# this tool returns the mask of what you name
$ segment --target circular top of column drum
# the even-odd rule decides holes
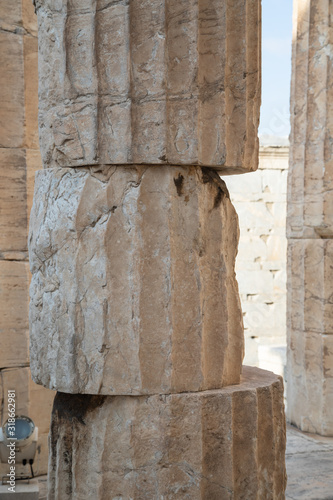
[[[65,167],[100,164],[142,164],[199,165],[214,168],[226,174],[241,173],[256,170],[258,161],[258,143],[257,132],[259,120],[261,77],[260,72],[260,0],[130,0],[119,2],[97,0],[38,0],[36,4],[38,19],[39,61],[40,144],[44,167]]]

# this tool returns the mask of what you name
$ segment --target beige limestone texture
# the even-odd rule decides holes
[[[37,26],[33,8],[29,0],[15,0],[9,5],[5,0],[1,0],[0,5],[0,65],[1,69],[0,76],[1,97],[0,102],[0,148],[25,148],[38,149],[38,126],[37,121],[38,117],[37,94],[38,81],[37,62]]]
[[[285,422],[283,406],[283,380],[272,373],[245,366],[241,385],[227,387],[221,390],[168,395],[138,396],[102,396],[57,394],[53,407],[50,437],[50,453],[48,495],[48,500],[82,500],[94,498],[104,500],[112,498],[183,500],[267,499],[284,500],[286,477],[284,460],[285,446]]]
[[[251,171],[257,168],[258,146],[257,132],[259,117],[261,77],[260,72],[260,38],[261,4],[259,0],[126,0],[122,1],[92,0],[73,0],[69,2],[57,2],[53,0],[37,0],[36,4],[39,28],[39,70],[40,142],[44,167],[62,167],[102,164],[160,164],[209,166],[230,173]]]
[[[19,367],[20,368],[5,369],[0,371],[0,398],[3,403],[0,410],[1,425],[3,425],[8,418],[7,409],[7,395],[9,390],[15,390],[16,415],[22,415],[30,417],[38,428],[38,442],[34,468],[35,474],[43,474],[47,473],[48,456],[48,436],[52,406],[55,393],[54,392],[37,385],[32,381],[29,368]],[[17,465],[17,473],[24,472],[29,474],[29,467],[25,467]],[[0,474],[2,475],[8,472],[6,464],[0,464]]]
[[[288,364],[287,379],[288,399],[291,403],[288,408],[288,419],[303,431],[333,437],[333,336],[314,332],[291,330],[288,339]]]
[[[333,294],[333,240],[329,239],[290,239],[288,246],[288,326],[291,330],[309,332],[314,332],[322,334],[333,334],[333,310],[332,306]]]
[[[291,143],[289,177],[288,214],[287,229],[289,237],[310,238],[332,237],[333,233],[333,119],[332,107],[333,103],[332,82],[331,14],[328,0],[296,0],[294,11],[293,62],[291,97]]]
[[[288,295],[287,314],[289,351],[288,356],[288,419],[303,430],[333,436],[333,387],[330,367],[333,359],[332,342],[333,327],[332,274],[333,250],[332,244],[333,230],[332,209],[333,205],[332,120],[332,64],[333,54],[331,42],[332,20],[331,6],[327,0],[297,0],[294,9],[293,66],[291,101],[291,137],[290,164],[288,178],[288,215],[287,219],[288,251]]]
[[[0,341],[1,345],[0,354],[0,369],[14,366],[27,365],[29,361],[29,352],[28,350],[29,340],[28,308],[29,268],[28,262],[0,261]]]
[[[63,392],[97,394],[145,394],[205,390],[239,382],[243,352],[243,324],[234,267],[238,241],[238,219],[224,183],[215,172],[199,167],[141,166],[134,167],[110,166],[75,169],[46,169],[37,173],[30,229],[29,247],[32,278],[30,293],[30,352],[32,376],[36,382]]]
[[[287,376],[288,384],[288,417],[291,422],[306,432],[311,432],[326,435],[333,435],[333,374],[332,370],[333,362],[333,314],[332,310],[333,282],[332,270],[333,252],[333,241],[329,239],[290,239],[288,246],[288,368]]]

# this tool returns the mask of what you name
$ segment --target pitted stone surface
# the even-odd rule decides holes
[[[197,167],[115,167],[48,170],[38,171],[30,227],[30,264],[32,273],[30,313],[31,369],[34,380],[44,386],[64,392],[96,394],[145,394],[205,390],[239,382],[243,352],[243,332],[242,315],[234,269],[238,240],[238,219],[224,183],[216,173]]]
[[[126,0],[122,1],[96,0],[80,0],[64,1],[46,0],[36,2],[39,25],[39,68],[40,142],[44,167],[63,167],[99,164],[161,164],[210,166],[229,173],[245,172],[257,169],[258,153],[257,129],[259,122],[260,94],[260,0],[254,0]]]
[[[53,409],[50,438],[49,500],[78,500],[119,498],[144,499],[192,500],[265,499],[283,500],[286,483],[284,459],[286,434],[283,406],[283,383],[281,378],[266,371],[245,367],[240,385],[228,387],[221,390],[159,396],[102,396],[57,394]]]

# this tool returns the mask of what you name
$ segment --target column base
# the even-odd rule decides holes
[[[49,500],[121,499],[192,499],[221,500],[235,498],[248,498],[283,499],[286,483],[285,458],[285,446],[286,438],[282,378],[257,368],[244,367],[241,384],[217,390],[167,395],[137,396],[97,396],[57,393],[54,404],[50,435],[49,479]]]

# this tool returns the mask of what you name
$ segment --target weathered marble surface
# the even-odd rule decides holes
[[[234,269],[238,240],[238,219],[224,183],[217,174],[198,167],[110,167],[105,168],[47,169],[37,173],[29,240],[30,262],[32,275],[30,313],[31,367],[34,381],[63,392],[97,394],[120,394],[163,393],[212,389],[239,382],[243,352],[243,330],[242,315]]]
[[[283,404],[283,380],[272,373],[245,366],[241,384],[214,391],[168,395],[140,396],[101,396],[57,394],[53,408],[50,437],[49,487],[48,500],[62,500],[109,499],[114,498],[184,500],[266,499],[283,500],[286,483],[284,459],[286,434]]]
[[[295,330],[291,330],[288,340],[288,369],[287,373],[288,387],[288,399],[293,402],[288,409],[288,419],[303,431],[328,436],[333,436],[333,416],[332,412],[333,402],[333,335],[327,335],[314,332]]]
[[[332,86],[333,82],[332,63],[333,52],[331,42],[331,13],[327,0],[296,0],[294,14],[293,66],[291,92],[291,147],[290,154],[287,232],[289,237],[302,238],[333,238],[333,139]]]
[[[333,273],[332,269],[333,255],[333,241],[329,239],[290,239],[288,247],[288,358],[288,396],[291,402],[288,411],[288,417],[290,421],[306,432],[310,432],[325,435],[333,435],[333,310],[332,306],[333,288]]]
[[[39,26],[39,70],[40,142],[44,167],[62,167],[102,164],[162,164],[211,166],[227,173],[245,172],[257,169],[258,146],[257,131],[259,120],[261,77],[260,72],[260,28],[261,6],[259,0],[127,0],[121,1],[97,0],[73,0],[69,1],[36,0]]]
[[[321,334],[333,335],[333,310],[332,306],[333,294],[333,241],[330,239],[290,239],[288,247],[288,327],[294,330],[311,332],[315,332]]]
[[[291,100],[291,149],[288,179],[288,214],[287,218],[288,254],[288,341],[289,345],[288,362],[288,419],[303,430],[333,436],[333,379],[331,367],[333,362],[333,288],[332,284],[333,250],[332,242],[333,232],[333,159],[332,67],[333,53],[331,41],[332,15],[328,1],[299,0],[295,2],[294,15],[293,70]]]
[[[29,288],[29,267],[28,262],[19,262],[0,260],[0,342],[1,346],[0,351],[0,369],[18,366],[26,366],[29,361],[29,339],[28,308],[29,296],[28,292]]]

